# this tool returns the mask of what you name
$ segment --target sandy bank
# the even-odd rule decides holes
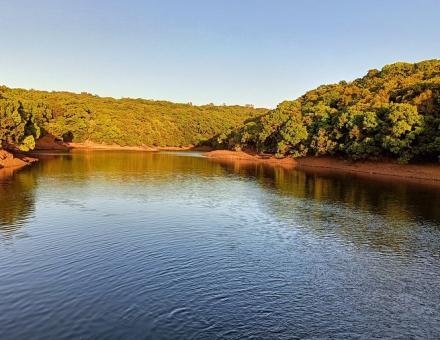
[[[208,152],[204,153],[204,157],[226,160],[237,160],[245,162],[261,162],[272,165],[281,166],[287,168],[295,168],[299,165],[296,159],[285,157],[287,158],[276,158],[272,155],[266,154],[259,154],[247,152],[240,151],[218,150]]]
[[[115,150],[138,151],[147,151],[151,152],[164,151],[183,151],[187,150],[200,151],[209,151],[213,149],[207,147],[190,145],[186,146],[149,146],[145,145],[139,146],[123,146],[116,144],[97,143],[92,141],[87,141],[79,143],[77,142],[64,142],[57,140],[54,136],[46,135],[37,141],[34,151],[61,151],[61,152],[73,149],[88,150]]]
[[[94,150],[117,150],[138,151],[158,151],[154,148],[153,148],[146,146],[123,146],[116,144],[110,144],[98,143],[88,141],[81,143],[75,143],[73,142],[64,144],[70,149]]]
[[[387,176],[428,181],[440,183],[440,164],[400,164],[389,161],[357,161],[357,162],[328,157],[305,157],[293,159],[289,157],[278,159],[270,155],[266,155],[254,154],[241,151],[217,150],[203,154],[207,157],[228,160],[232,160],[260,162],[268,164],[290,168],[307,169],[326,169],[341,172],[365,174],[381,176]]]
[[[90,141],[86,141],[81,143],[69,142],[64,142],[57,140],[54,136],[50,135],[46,135],[38,140],[34,149],[33,152],[44,151],[58,151],[63,152],[68,151],[72,149],[93,150],[122,150],[145,151],[159,151],[155,148],[153,148],[146,146],[123,146],[116,144],[112,144],[98,143]]]
[[[50,135],[46,135],[37,140],[35,147],[33,151],[59,151],[63,152],[69,150],[69,146],[65,143],[57,140],[54,136]]]
[[[116,144],[111,144],[97,143],[88,141],[81,143],[63,143],[70,149],[96,150],[116,150],[139,151],[148,151],[152,152],[163,151],[184,151],[188,150],[199,151],[208,151],[213,149],[206,147],[201,147],[192,145],[184,146],[149,146],[145,145],[139,146],[123,146]]]
[[[11,153],[5,150],[0,149],[0,171],[1,169],[3,174],[4,173],[8,170],[16,170],[37,161],[37,159],[18,154],[19,155],[14,155]]]

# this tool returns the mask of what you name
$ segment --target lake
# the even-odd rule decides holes
[[[367,338],[440,338],[440,188],[432,185],[312,171],[287,170],[258,164],[208,159],[195,152],[167,152],[157,153],[95,151],[56,155],[45,155],[39,163],[0,180],[0,339],[218,339]]]

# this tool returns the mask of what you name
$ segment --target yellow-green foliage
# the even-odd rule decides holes
[[[371,70],[362,78],[353,81],[321,86],[292,101],[281,102],[275,110],[255,109],[249,106],[226,106],[179,104],[163,101],[104,98],[85,93],[51,92],[15,89],[0,86],[0,146],[14,145],[25,151],[32,149],[42,133],[49,133],[63,140],[79,142],[87,141],[133,145],[168,146],[195,145],[208,142],[215,146],[232,148],[251,147],[280,156],[287,155],[299,156],[308,155],[339,155],[357,159],[385,157],[393,157],[405,162],[413,159],[436,160],[440,154],[440,60],[430,60],[417,63],[397,63],[385,66],[380,70]]]
[[[7,99],[0,97],[0,147],[11,145],[18,148],[23,151],[29,151],[35,147],[35,140],[40,137],[40,129],[35,122],[35,117],[30,110],[25,109],[21,101]]]
[[[213,105],[195,106],[191,104],[178,104],[169,102],[138,99],[122,99],[104,98],[85,93],[77,94],[66,92],[50,92],[7,88],[3,86],[0,90],[0,111],[2,115],[0,121],[0,143],[5,144],[14,144],[25,150],[32,149],[36,139],[40,136],[33,129],[42,128],[45,132],[67,141],[82,142],[88,140],[100,143],[114,143],[122,145],[175,146],[199,144],[240,125],[247,119],[266,113],[267,109],[255,109],[250,106],[217,106]]]
[[[397,63],[383,67],[382,71],[370,70],[366,76],[349,83],[343,82],[331,85],[323,85],[295,100],[281,103],[277,108],[249,122],[240,128],[218,137],[215,141],[219,145],[235,148],[244,147],[253,147],[259,150],[284,155],[341,155],[356,159],[386,157],[394,157],[403,162],[413,159],[432,160],[438,159],[440,152],[440,60],[431,60],[413,64],[407,63]]]

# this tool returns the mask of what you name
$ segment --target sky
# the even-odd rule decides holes
[[[283,100],[294,99],[321,84],[355,79],[362,76],[370,69],[398,61],[416,62],[425,59],[440,58],[440,0],[331,0],[141,0],[80,0],[70,1],[0,0],[0,84],[14,87],[94,93],[103,96],[144,98],[198,104],[253,104],[259,107],[274,107]]]

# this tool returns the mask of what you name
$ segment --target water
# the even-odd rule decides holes
[[[440,338],[440,189],[434,186],[333,174],[293,171],[259,165],[209,160],[196,153],[147,153],[98,151],[45,157],[40,163],[0,180],[0,339],[143,339],[205,339],[380,338]]]

